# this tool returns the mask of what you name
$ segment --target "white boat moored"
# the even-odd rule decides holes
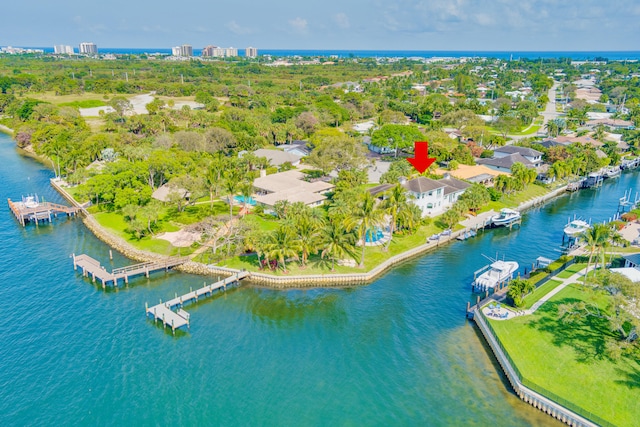
[[[565,235],[572,237],[577,237],[584,232],[590,228],[590,224],[583,220],[579,219],[575,219],[571,221],[565,226],[564,231]]]
[[[491,289],[495,289],[499,285],[507,282],[511,280],[515,271],[519,268],[519,264],[514,261],[505,261],[497,260],[475,273],[485,270],[477,277],[476,277],[472,285],[474,291],[479,292],[483,292]]]
[[[512,209],[506,208],[500,209],[500,213],[492,217],[491,220],[492,225],[497,226],[508,226],[513,223],[519,221],[521,218],[521,214],[517,211]]]

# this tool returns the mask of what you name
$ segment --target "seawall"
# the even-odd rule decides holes
[[[250,281],[256,284],[277,288],[289,288],[331,286],[344,286],[366,284],[372,282],[394,266],[424,254],[456,239],[456,237],[465,232],[464,229],[452,233],[445,238],[435,241],[431,241],[390,258],[369,271],[360,273],[302,275],[282,276],[259,272],[251,272]],[[153,261],[167,258],[166,256],[137,249],[123,239],[115,235],[100,225],[86,209],[81,205],[62,187],[57,179],[51,179],[51,185],[69,202],[80,209],[84,223],[90,231],[109,246],[127,257],[140,262]],[[211,276],[237,274],[240,270],[190,261],[174,269],[185,273]],[[543,204],[548,200],[565,192],[566,185],[537,198],[524,202],[515,209],[522,211]]]
[[[598,425],[588,420],[565,407],[534,391],[523,385],[515,370],[504,353],[496,338],[491,331],[479,309],[476,309],[473,316],[474,320],[493,353],[496,359],[502,368],[511,386],[520,399],[553,417],[571,426],[582,427],[597,427]]]

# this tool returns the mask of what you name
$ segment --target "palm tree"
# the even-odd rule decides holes
[[[357,230],[360,243],[362,246],[362,253],[360,261],[360,267],[364,268],[365,247],[367,231],[371,232],[372,228],[381,225],[384,219],[384,211],[378,208],[376,204],[376,199],[368,190],[363,190],[359,195],[357,204],[355,210],[350,213],[345,219],[345,225],[347,230]]]
[[[246,250],[251,250],[255,252],[257,256],[258,265],[261,270],[262,266],[261,258],[265,253],[266,247],[268,243],[268,235],[261,231],[254,231],[247,234],[244,242]]]
[[[385,213],[391,216],[390,227],[390,238],[386,246],[386,250],[390,246],[393,235],[396,230],[398,219],[401,214],[401,212],[408,209],[408,203],[409,203],[405,188],[399,183],[386,192],[388,197],[383,201],[382,206],[385,211]]]
[[[295,227],[297,231],[297,241],[302,253],[301,262],[302,267],[306,265],[309,255],[316,252],[320,235],[320,227],[318,222],[313,220],[308,216],[298,216],[295,222]]]
[[[224,170],[224,160],[221,156],[217,156],[212,159],[209,163],[205,172],[204,178],[205,184],[209,192],[210,198],[210,206],[213,211],[213,202],[214,196],[217,196],[220,183],[222,179],[222,174]]]
[[[248,202],[253,194],[254,188],[252,183],[248,181],[246,181],[240,184],[240,192],[243,198],[243,211],[246,216],[247,210],[247,206]]]
[[[557,123],[554,121],[550,121],[545,124],[545,128],[549,136],[557,136],[559,132],[559,128]]]
[[[286,258],[292,257],[298,259],[298,255],[300,246],[291,229],[287,224],[283,224],[277,229],[270,233],[267,239],[265,247],[265,255],[271,259],[275,259],[282,264],[283,270],[287,274],[286,263]]]
[[[327,256],[331,258],[332,264],[331,271],[335,271],[335,263],[336,259],[341,259],[346,255],[351,256],[355,261],[356,257],[354,251],[355,247],[354,242],[354,235],[346,231],[344,224],[340,221],[330,221],[322,230],[322,235],[323,249],[321,255],[322,259]]]
[[[589,250],[589,257],[587,265],[587,272],[584,279],[585,285],[587,282],[587,278],[593,257],[594,253],[599,249],[605,250],[604,249],[608,243],[611,233],[611,229],[609,225],[605,224],[595,224],[580,235],[584,240]],[[596,263],[595,267],[597,267],[597,259]]]
[[[236,169],[233,169],[226,172],[225,174],[224,187],[228,195],[228,200],[230,208],[230,213],[229,218],[232,219],[233,215],[233,209],[234,197],[237,192],[240,181],[239,175]]]

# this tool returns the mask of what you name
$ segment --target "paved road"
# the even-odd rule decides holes
[[[563,114],[556,111],[556,93],[559,83],[555,81],[552,87],[549,91],[548,94],[549,101],[546,105],[545,111],[541,113],[543,117],[543,126],[551,120],[553,120],[561,116]]]
[[[546,105],[545,109],[541,114],[543,117],[543,122],[541,127],[538,132],[546,134],[545,125],[550,121],[555,119],[559,117],[563,114],[556,111],[556,101],[555,103],[557,89],[559,86],[559,82],[555,82],[548,92],[548,96],[549,100]],[[508,139],[515,141],[525,138],[536,136],[535,133],[531,135],[507,135]]]

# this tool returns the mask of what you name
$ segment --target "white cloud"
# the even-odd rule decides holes
[[[233,33],[239,35],[245,35],[253,33],[253,29],[246,27],[244,27],[239,24],[238,24],[234,19],[226,24],[226,28]]]
[[[296,17],[295,19],[292,19],[288,21],[288,22],[290,26],[293,31],[302,34],[306,34],[308,30],[308,24],[307,20],[300,17]]]
[[[336,13],[338,14],[334,15],[333,20],[338,27],[342,29],[346,29],[350,28],[350,24],[348,16],[344,13]]]

